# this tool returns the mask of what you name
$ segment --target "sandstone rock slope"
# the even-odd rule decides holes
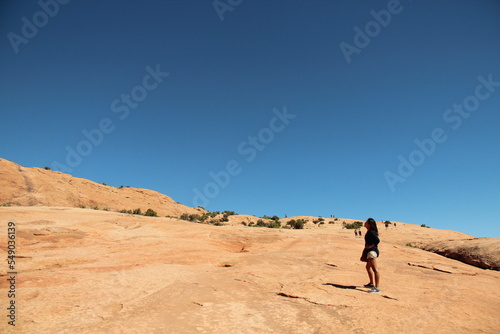
[[[16,287],[17,323],[15,328],[7,325],[6,310],[8,284],[5,264],[0,268],[1,333],[177,333],[251,334],[262,333],[330,334],[335,333],[498,333],[500,326],[498,311],[500,307],[500,272],[481,269],[416,248],[399,244],[401,239],[412,237],[416,230],[432,236],[436,231],[398,224],[397,229],[381,231],[381,238],[379,266],[382,278],[380,294],[370,294],[362,286],[367,280],[364,264],[358,261],[363,244],[362,238],[356,238],[350,230],[332,227],[301,230],[217,226],[192,223],[164,217],[145,217],[89,209],[54,207],[1,207],[0,213],[1,230],[6,231],[7,221],[16,222],[17,272]],[[7,248],[5,234],[0,237],[0,251],[4,254]],[[447,237],[445,232],[436,234],[438,238]]]
[[[31,206],[51,206],[80,207],[106,209],[115,211],[140,209],[143,213],[149,208],[153,209],[161,216],[172,216],[179,217],[182,213],[197,214],[204,212],[204,210],[195,209],[176,202],[167,196],[151,190],[126,187],[120,188],[105,185],[59,172],[47,170],[40,168],[26,168],[4,159],[0,159],[0,205]]]

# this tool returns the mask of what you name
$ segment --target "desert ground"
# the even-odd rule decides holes
[[[358,261],[364,240],[337,223],[300,230],[237,226],[217,226],[188,222],[166,217],[148,217],[91,209],[59,207],[0,207],[0,220],[2,224],[1,249],[6,250],[7,225],[10,220],[16,224],[17,261],[16,266],[16,327],[9,326],[6,307],[8,290],[7,271],[5,264],[1,269],[0,293],[3,311],[0,332],[7,333],[312,333],[498,333],[500,329],[500,271],[482,269],[417,248],[406,246],[410,242],[427,242],[431,240],[466,240],[472,237],[458,232],[431,229],[399,222],[396,228],[380,226],[381,237],[379,266],[381,274],[381,294],[370,294],[363,286],[368,280],[363,262]]]
[[[307,216],[280,218],[282,228],[292,219],[306,219],[305,229],[253,227],[261,218],[249,215],[216,215],[213,222],[198,223],[180,219],[209,213],[203,207],[191,208],[155,191],[124,186],[114,187],[42,168],[28,168],[0,158],[0,249],[4,258],[0,270],[0,333],[190,333],[290,333],[305,334],[350,333],[500,333],[500,239],[476,238],[459,232],[434,229],[400,222],[387,228],[380,221],[381,257],[377,260],[381,276],[381,293],[371,295],[363,285],[369,282],[364,263],[358,261],[365,241],[352,230],[343,228],[343,222],[363,221],[369,217],[323,218]],[[159,216],[154,218],[120,211],[153,209]],[[9,324],[13,311],[15,322]],[[15,249],[9,243],[14,237]]]

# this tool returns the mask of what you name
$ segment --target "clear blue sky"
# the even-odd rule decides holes
[[[500,213],[500,1],[396,1],[246,0],[196,1],[98,1],[68,0],[8,1],[0,3],[0,112],[0,156],[24,166],[64,169],[74,176],[118,186],[123,185],[157,190],[190,207],[200,204],[211,211],[233,210],[243,215],[316,215],[360,219],[371,217],[461,231],[476,236],[500,237],[499,221]]]

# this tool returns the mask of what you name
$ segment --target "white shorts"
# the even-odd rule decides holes
[[[378,256],[376,252],[375,251],[371,251],[367,253],[367,259],[376,259]]]

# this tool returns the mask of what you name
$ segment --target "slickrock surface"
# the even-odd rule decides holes
[[[364,239],[355,237],[352,230],[342,229],[340,221],[305,230],[255,228],[236,226],[215,226],[185,222],[175,219],[138,216],[88,209],[53,207],[1,207],[0,212],[0,244],[2,255],[6,251],[7,222],[16,222],[17,260],[16,300],[17,318],[15,329],[7,325],[6,308],[8,286],[5,261],[0,267],[0,333],[9,333],[253,333],[498,333],[500,329],[500,272],[482,269],[416,248],[405,246],[408,242],[472,239],[467,234],[424,228],[399,222],[396,228],[379,226],[382,241],[380,248],[381,294],[370,294],[361,286],[368,282],[364,263],[358,262]]]
[[[459,240],[450,240],[426,242],[418,244],[418,247],[450,258],[456,259],[469,264],[485,269],[500,270],[500,240],[497,238],[471,238],[473,239]]]
[[[51,206],[80,207],[106,209],[115,211],[141,209],[143,214],[149,207],[157,212],[159,216],[169,216],[180,217],[182,213],[199,214],[205,212],[176,202],[167,196],[151,190],[125,187],[119,188],[105,185],[59,172],[34,167],[30,168],[24,167],[4,159],[0,159],[0,205],[6,204],[18,206]]]

